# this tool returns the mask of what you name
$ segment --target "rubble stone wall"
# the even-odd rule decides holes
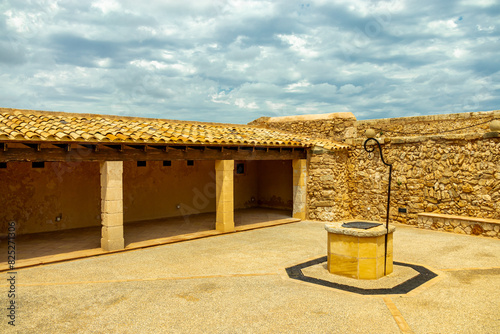
[[[300,116],[278,117],[268,118],[270,117],[262,117],[248,124],[269,128],[276,129],[299,134],[311,137],[341,141],[347,138],[353,138],[357,136],[355,122],[356,124],[356,119],[352,113],[339,113],[335,114],[313,115],[318,117],[305,118]]]
[[[356,134],[364,133],[365,128],[374,128],[373,124],[391,124],[395,134],[400,130],[426,131],[427,135],[389,136],[391,132],[378,133],[385,160],[393,165],[390,212],[390,221],[418,225],[418,213],[432,213],[479,218],[500,219],[500,137],[498,133],[487,133],[490,120],[500,118],[500,111],[489,112],[431,116],[412,118],[413,123],[404,124],[403,119],[368,121],[356,121]],[[310,152],[308,171],[308,217],[315,220],[328,221],[354,218],[380,221],[385,222],[387,206],[388,172],[389,168],[382,163],[377,148],[371,155],[363,149],[364,137],[344,138],[351,148],[332,152],[316,148]],[[309,119],[308,126],[288,121],[282,128],[299,133],[313,124]],[[324,122],[326,130],[334,120],[317,120],[318,124]],[[479,123],[477,127],[461,130],[455,130]],[[345,118],[337,122],[342,125],[348,122]],[[447,129],[456,129],[448,134]]]
[[[479,134],[470,135],[394,138],[383,140],[382,149],[386,160],[393,165],[391,192],[391,205],[390,220],[416,226],[418,213],[427,212],[482,218],[500,219],[500,137],[486,138]],[[388,168],[382,162],[377,151],[370,154],[363,149],[363,139],[355,142],[350,152],[348,168],[351,172],[349,176],[349,190],[351,201],[351,211],[353,218],[361,218],[385,221],[386,213],[388,181]],[[399,212],[399,208],[406,209],[406,213]]]
[[[349,159],[349,150],[340,150],[333,152],[325,150],[317,149],[312,151],[309,157],[307,192],[307,200],[308,218],[313,220],[328,221],[347,219],[351,217],[351,201],[349,189],[349,172],[346,167]]]
[[[479,235],[489,237],[500,238],[500,220],[486,219],[477,219],[470,217],[436,214],[422,213],[418,215],[418,226],[419,228],[452,232],[460,234]]]
[[[393,137],[423,136],[448,133],[453,134],[461,134],[477,132],[487,132],[489,124],[493,119],[500,119],[500,110],[495,111],[475,112],[422,116],[365,120],[357,120],[352,113],[339,113],[316,115],[306,118],[302,116],[274,117],[262,117],[248,124],[277,129],[313,137],[344,141],[364,136],[364,132],[370,128],[375,129],[380,136]]]

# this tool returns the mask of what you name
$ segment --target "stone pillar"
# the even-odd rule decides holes
[[[101,213],[102,231],[101,246],[103,250],[108,251],[118,250],[124,248],[123,228],[123,189],[122,185],[123,161],[106,161],[100,164],[101,201]]]
[[[216,178],[216,230],[222,232],[227,232],[234,231],[234,203],[233,184],[234,162],[233,160],[215,160]]]
[[[293,167],[293,217],[303,220],[307,219],[306,210],[306,202],[307,194],[306,190],[307,176],[307,159],[296,159],[292,161]]]

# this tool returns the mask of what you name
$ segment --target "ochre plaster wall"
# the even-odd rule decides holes
[[[32,164],[27,162],[9,162],[6,169],[0,169],[0,234],[6,234],[8,221],[17,221],[17,234],[24,234],[51,231],[100,225],[100,193],[99,162],[77,162],[71,163],[45,162],[45,168],[32,168]],[[58,223],[55,218],[61,215],[61,219]]]
[[[234,174],[234,208],[239,209],[257,207],[258,205],[258,189],[259,185],[258,181],[259,177],[259,168],[258,170],[259,161],[235,161],[235,170],[238,163],[245,163],[245,174]]]
[[[264,161],[258,161],[258,203],[260,207],[264,207],[282,209],[293,209],[293,176],[292,161],[288,160],[268,160]]]
[[[163,161],[148,161],[146,167],[137,167],[136,161],[125,161],[123,175],[124,203],[124,222],[138,221],[210,212],[215,212],[216,203],[215,196],[216,187],[215,178],[215,161],[194,161],[194,166],[188,166],[186,161],[180,160],[171,162],[171,166],[163,166]],[[181,209],[176,209],[179,204]]]
[[[235,161],[235,167],[237,163],[245,163],[245,175],[235,174],[234,179],[234,197],[235,209],[257,207],[263,207],[281,209],[293,209],[292,162],[289,160],[278,161],[273,160],[265,161]]]

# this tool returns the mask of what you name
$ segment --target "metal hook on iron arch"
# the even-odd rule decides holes
[[[364,141],[364,148],[366,152],[371,153],[373,153],[375,149],[375,147],[372,147],[371,149],[367,147],[367,143],[371,140],[375,141],[375,142],[378,146],[380,154],[381,159],[383,163],[387,166],[390,166],[392,169],[392,164],[389,164],[384,160],[383,153],[381,146],[379,142],[376,138],[371,137]]]

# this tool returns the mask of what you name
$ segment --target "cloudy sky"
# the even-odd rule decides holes
[[[359,119],[366,119],[491,110],[500,109],[500,2],[496,0],[439,1],[435,0],[402,1],[320,0],[316,1],[162,0],[94,0],[1,0],[0,8],[0,107],[125,115],[190,120],[245,123],[262,116],[278,116],[351,111]]]

